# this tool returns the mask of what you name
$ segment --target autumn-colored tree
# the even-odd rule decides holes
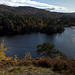
[[[8,49],[6,48],[4,48],[4,39],[0,46],[0,61],[3,60],[10,60],[12,58],[10,57],[6,57],[4,51]]]
[[[4,51],[5,50],[7,50],[7,48],[4,48],[4,39],[0,46],[0,61],[3,60],[7,59],[6,58]]]

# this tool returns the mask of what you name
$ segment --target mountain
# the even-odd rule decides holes
[[[74,17],[75,15],[75,13],[63,13],[51,12],[47,10],[43,9],[40,9],[32,7],[25,6],[13,7],[4,5],[0,5],[0,13],[15,13],[23,15],[23,14],[35,16],[39,17],[52,18],[58,18],[64,16],[70,16]]]
[[[65,13],[65,15],[73,17],[75,17],[75,13]]]

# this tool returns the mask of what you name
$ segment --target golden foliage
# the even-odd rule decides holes
[[[7,48],[4,48],[4,39],[0,46],[0,61],[3,60],[7,59],[6,58],[4,51],[5,50],[7,50]]]
[[[57,56],[56,58],[57,60],[61,60],[61,56]]]
[[[16,54],[14,58],[15,62],[17,62],[18,58]]]
[[[5,50],[7,50],[7,48],[4,48],[4,40],[3,40],[0,46],[0,61],[3,60],[10,60],[12,58],[10,57],[6,57],[4,51]]]
[[[28,53],[25,53],[25,58],[30,59],[33,57],[31,56],[30,52],[26,52]]]

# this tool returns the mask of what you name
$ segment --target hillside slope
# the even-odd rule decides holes
[[[44,9],[39,9],[37,8],[24,6],[14,7],[4,5],[0,5],[0,13],[17,13],[23,15],[23,14],[35,16],[39,17],[52,18],[58,18],[66,15],[70,15],[71,17],[71,15],[75,16],[75,13],[72,14],[71,12],[70,14],[68,13],[64,14],[66,13],[60,13],[47,11]]]

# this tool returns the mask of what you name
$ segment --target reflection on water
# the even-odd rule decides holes
[[[9,56],[15,56],[13,55],[17,54],[19,58],[23,58],[26,52],[30,52],[33,58],[39,57],[39,55],[37,55],[35,51],[36,51],[36,46],[39,44],[41,44],[45,42],[49,42],[53,44],[55,44],[56,49],[57,49],[61,50],[64,54],[68,56],[68,58],[75,58],[75,27],[71,27],[71,28],[68,27],[67,29],[66,27],[64,33],[60,34],[56,34],[51,36],[51,35],[44,34],[40,33],[27,34],[23,35],[18,35],[10,37],[4,37],[0,37],[0,43],[1,43],[3,38],[5,39],[5,44],[6,42],[5,46],[6,45],[8,49],[7,48],[6,55]]]

